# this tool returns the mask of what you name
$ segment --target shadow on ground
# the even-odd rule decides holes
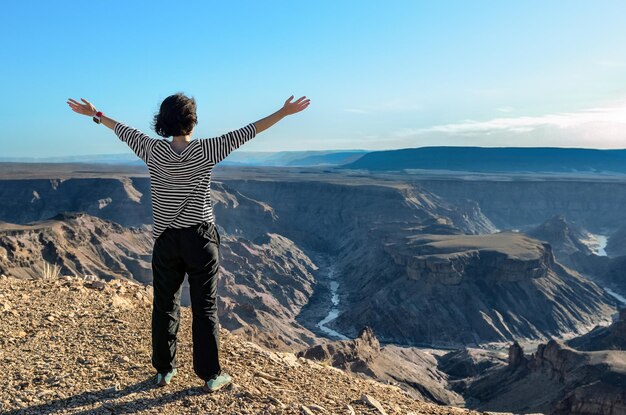
[[[150,395],[141,396],[131,401],[117,402],[111,402],[127,395],[144,392],[161,388],[155,385],[154,375],[140,382],[128,386],[120,390],[113,390],[109,388],[99,391],[86,392],[63,399],[52,400],[45,403],[4,412],[3,415],[14,415],[23,414],[27,412],[45,415],[57,413],[61,411],[66,412],[71,409],[101,403],[97,408],[78,409],[71,413],[75,415],[111,414],[109,413],[121,414],[132,413],[184,399],[190,395],[204,394],[201,387],[191,387],[178,390],[167,393],[167,387],[163,388],[165,393],[156,396]]]

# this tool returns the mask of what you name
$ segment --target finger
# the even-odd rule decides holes
[[[284,102],[286,103],[290,103],[290,101],[295,97],[292,95]]]
[[[295,103],[299,103],[307,97],[304,96],[302,97],[301,97],[296,101],[295,102]]]
[[[83,98],[81,98],[82,101],[89,105],[91,105],[91,103]]]
[[[70,98],[69,101],[71,101],[73,103],[77,105],[81,105],[81,104],[74,100]]]

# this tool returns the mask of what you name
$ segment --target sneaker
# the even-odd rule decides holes
[[[214,376],[211,380],[206,380],[204,385],[203,390],[207,392],[214,392],[231,383],[232,379],[228,373],[222,372],[221,374]]]
[[[175,368],[171,370],[171,371],[164,374],[159,373],[157,374],[156,383],[159,386],[165,386],[169,384],[173,376],[177,374],[177,369]]]

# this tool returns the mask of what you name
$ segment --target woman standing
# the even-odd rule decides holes
[[[228,156],[235,149],[287,116],[304,110],[311,101],[304,96],[293,102],[293,96],[287,99],[281,109],[264,118],[218,137],[191,139],[197,121],[195,100],[180,93],[166,97],[154,119],[154,130],[161,138],[152,138],[138,130],[116,121],[100,112],[88,101],[81,98],[82,104],[72,99],[67,102],[74,112],[91,117],[97,123],[107,126],[146,163],[150,175],[153,221],[152,231],[154,242],[152,261],[154,291],[152,317],[152,364],[157,372],[156,382],[160,386],[166,386],[177,372],[176,345],[180,314],[180,299],[185,273],[188,277],[192,309],[193,364],[195,374],[204,381],[203,390],[213,392],[230,383],[232,378],[220,366],[219,352],[220,348],[217,300],[220,236],[215,225],[210,192],[211,175],[214,166]]]

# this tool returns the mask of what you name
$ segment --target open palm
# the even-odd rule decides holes
[[[293,102],[290,101],[295,97],[293,95],[284,102],[283,111],[288,115],[294,114],[303,110],[308,107],[309,103],[310,103],[310,99],[306,99],[306,96],[303,96],[297,100]]]
[[[75,112],[84,115],[90,116],[94,116],[97,111],[95,107],[88,101],[82,98],[81,99],[84,103],[84,105],[70,98],[67,102],[71,109]]]

